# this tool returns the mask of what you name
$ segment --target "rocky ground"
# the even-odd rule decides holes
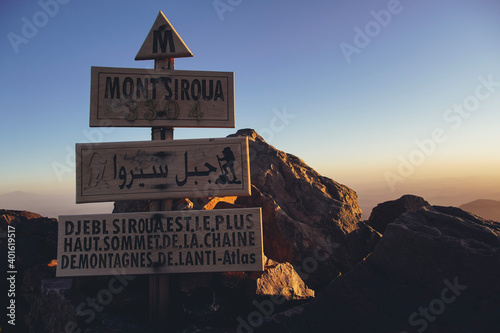
[[[356,193],[347,187],[320,175],[297,157],[280,151],[269,145],[253,130],[240,130],[234,136],[249,136],[251,167],[252,191],[251,197],[242,197],[176,200],[173,209],[214,209],[236,207],[262,207],[265,263],[265,272],[172,274],[169,318],[172,324],[164,330],[183,332],[500,332],[500,223],[486,220],[457,208],[432,206],[422,198],[410,195],[377,206],[367,221],[362,221]],[[56,258],[57,221],[27,212],[0,210],[0,228],[4,235],[9,225],[16,228],[16,260],[18,271],[16,286],[16,328],[21,332],[148,332],[148,276],[115,276],[56,278],[52,260]],[[114,212],[147,211],[149,202],[116,202]],[[4,252],[7,239],[3,236],[0,241]]]

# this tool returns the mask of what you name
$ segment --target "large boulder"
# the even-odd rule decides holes
[[[421,197],[413,195],[404,195],[396,200],[381,203],[374,207],[367,222],[366,223],[381,234],[383,234],[388,224],[394,222],[402,213],[409,211],[413,212],[424,206],[431,206],[426,200]]]
[[[258,133],[251,129],[242,129],[228,137],[249,137],[250,170],[252,187],[250,196],[215,198],[193,198],[173,201],[173,209],[199,209],[228,208],[233,204],[239,207],[262,207],[262,212],[264,243],[264,253],[268,258],[280,263],[289,263],[309,287],[318,291],[325,287],[331,280],[348,271],[372,251],[381,235],[360,220],[362,212],[358,204],[355,191],[326,177],[322,176],[298,157],[279,150],[268,144]],[[147,201],[116,202],[114,212],[146,211],[148,207]]]
[[[6,236],[9,225],[15,228],[16,242],[16,265],[20,267],[30,267],[42,263],[48,264],[51,260],[56,258],[57,250],[57,220],[52,218],[46,218],[32,212],[0,209],[0,229]],[[3,245],[6,240],[5,238],[0,238],[0,246],[4,249]]]
[[[264,273],[251,272],[176,274],[173,284],[179,286],[175,301],[184,309],[177,316],[188,322],[209,323],[214,324],[253,311],[255,302],[265,301],[274,296],[284,297],[288,302],[279,305],[282,309],[311,298],[333,279],[347,272],[372,251],[381,235],[360,220],[361,214],[355,191],[319,174],[298,157],[278,150],[265,142],[263,138],[251,129],[246,129],[229,136],[246,136],[249,140],[250,165],[252,188],[252,196],[204,198],[192,198],[172,201],[172,209],[224,209],[240,207],[262,207],[264,250],[267,264]],[[148,201],[138,202],[116,202],[114,212],[147,211]]]
[[[380,237],[375,231],[359,221],[362,213],[357,201],[357,194],[351,189],[319,174],[298,157],[278,150],[265,142],[263,138],[252,129],[243,129],[229,137],[248,136],[249,146],[252,193],[251,197],[238,197],[234,203],[246,207],[261,207],[263,219],[264,251],[267,257],[278,262],[292,264],[310,288],[320,290],[336,277],[350,270],[358,262],[371,252]]]
[[[253,328],[263,332],[302,332],[306,331],[325,332],[494,332],[500,332],[500,285],[497,280],[500,275],[500,223],[486,220],[453,207],[425,206],[414,212],[406,212],[388,226],[383,237],[377,245],[373,253],[351,271],[335,280],[317,297],[304,305],[289,310],[267,319],[263,326]]]

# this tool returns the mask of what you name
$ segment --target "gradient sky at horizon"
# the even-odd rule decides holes
[[[176,60],[176,69],[235,72],[236,129],[175,129],[175,139],[223,137],[241,128],[254,128],[274,147],[298,156],[321,173],[348,186],[365,182],[386,183],[387,172],[405,179],[483,176],[500,177],[500,2],[491,0],[468,1],[462,0],[307,1],[212,1],[79,1],[47,0],[23,2],[8,0],[0,4],[2,121],[0,126],[1,154],[4,158],[0,166],[0,194],[19,190],[36,193],[74,191],[75,176],[73,151],[76,142],[150,141],[150,130],[146,128],[89,129],[90,66],[142,68],[153,68],[153,61],[134,61],[135,56],[161,9],[195,56]],[[23,36],[23,25],[38,19],[39,27]],[[226,4],[230,10],[218,12],[213,3]],[[13,33],[25,39],[25,43],[12,43]],[[436,130],[440,142],[429,144]],[[415,162],[411,172],[400,165]],[[353,53],[347,56],[342,50],[348,44]],[[462,113],[449,111],[464,104]],[[54,165],[66,167],[56,173]]]

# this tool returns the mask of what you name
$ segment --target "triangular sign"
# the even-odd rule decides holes
[[[190,57],[194,56],[162,12],[160,11],[153,25],[142,46],[136,56],[134,60],[164,59],[169,58]]]

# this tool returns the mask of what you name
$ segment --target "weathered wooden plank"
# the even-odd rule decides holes
[[[99,67],[91,67],[91,78],[90,126],[95,127],[222,127],[234,128],[234,72],[195,71],[152,69],[142,69]]]
[[[248,139],[236,138],[202,139],[162,141],[102,143],[76,144],[76,203],[127,200],[143,200],[242,195],[250,195],[250,181],[248,147]]]
[[[211,210],[167,211],[131,213],[60,216],[58,230],[58,257],[57,276],[88,276],[122,274],[152,274],[196,272],[247,271],[263,271],[262,256],[263,252],[261,208],[237,208],[235,209]]]

